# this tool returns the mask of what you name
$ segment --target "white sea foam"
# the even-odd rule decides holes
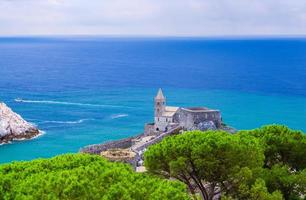
[[[33,139],[35,139],[45,134],[47,132],[39,130],[39,134],[32,138]]]
[[[120,118],[127,117],[130,115],[126,114],[115,114],[111,116],[111,119],[115,119]]]
[[[42,100],[27,100],[19,98],[18,98],[14,100],[20,103],[28,103],[45,104],[52,104],[65,105],[78,106],[82,106],[99,107],[110,107],[117,108],[126,107],[124,106],[111,105],[105,104],[92,104],[86,103],[68,102],[60,101]]]
[[[5,143],[0,143],[0,146],[7,144],[11,144],[13,142],[10,141]]]
[[[94,119],[79,119],[81,120],[71,121],[43,121],[38,124],[42,124],[49,123],[60,124],[78,124],[82,123],[86,121],[92,120]]]

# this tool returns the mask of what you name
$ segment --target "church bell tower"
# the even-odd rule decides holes
[[[155,98],[154,97],[155,109],[155,120],[156,122],[156,118],[161,117],[165,109],[166,103],[166,99],[163,94],[161,87],[158,91],[158,92]]]

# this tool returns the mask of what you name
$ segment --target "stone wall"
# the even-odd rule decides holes
[[[143,144],[138,146],[139,145],[135,146],[132,146],[132,150],[138,153],[138,152],[143,151],[149,146],[155,144],[159,142],[164,138],[167,136],[177,134],[183,129],[177,124],[174,128],[173,126],[172,129],[168,130],[168,131],[161,134],[157,136],[153,139]]]
[[[154,123],[147,123],[146,125],[145,123],[144,131],[144,135],[149,136],[147,135],[151,135],[155,133],[155,128]]]
[[[217,129],[221,127],[222,120],[220,111],[216,110],[212,110],[201,108],[194,108],[188,109],[184,108],[180,108],[176,114],[174,116],[174,121],[178,123],[186,130],[191,130],[198,126],[200,123],[212,121]]]
[[[133,144],[135,139],[136,139],[143,136],[143,134],[140,134],[140,135],[119,140],[114,141],[110,141],[102,144],[98,144],[87,146],[81,149],[80,150],[81,153],[98,154],[99,154],[103,151],[105,151],[109,149],[117,149],[115,148],[123,149],[130,148]]]

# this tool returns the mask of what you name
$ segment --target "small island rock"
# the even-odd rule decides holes
[[[30,139],[40,134],[40,131],[32,124],[24,120],[21,116],[14,112],[5,104],[0,102],[0,144],[7,143],[13,140],[15,140]]]

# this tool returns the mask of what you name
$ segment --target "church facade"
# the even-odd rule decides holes
[[[184,130],[200,130],[217,129],[221,127],[222,123],[222,119],[221,114],[219,110],[210,109],[205,107],[191,107],[185,108],[181,107],[167,106],[166,102],[166,98],[163,93],[161,88],[159,89],[157,94],[154,100],[154,123],[146,124],[145,129],[145,134],[149,134],[163,132],[169,131],[168,130],[173,127],[180,126]]]

